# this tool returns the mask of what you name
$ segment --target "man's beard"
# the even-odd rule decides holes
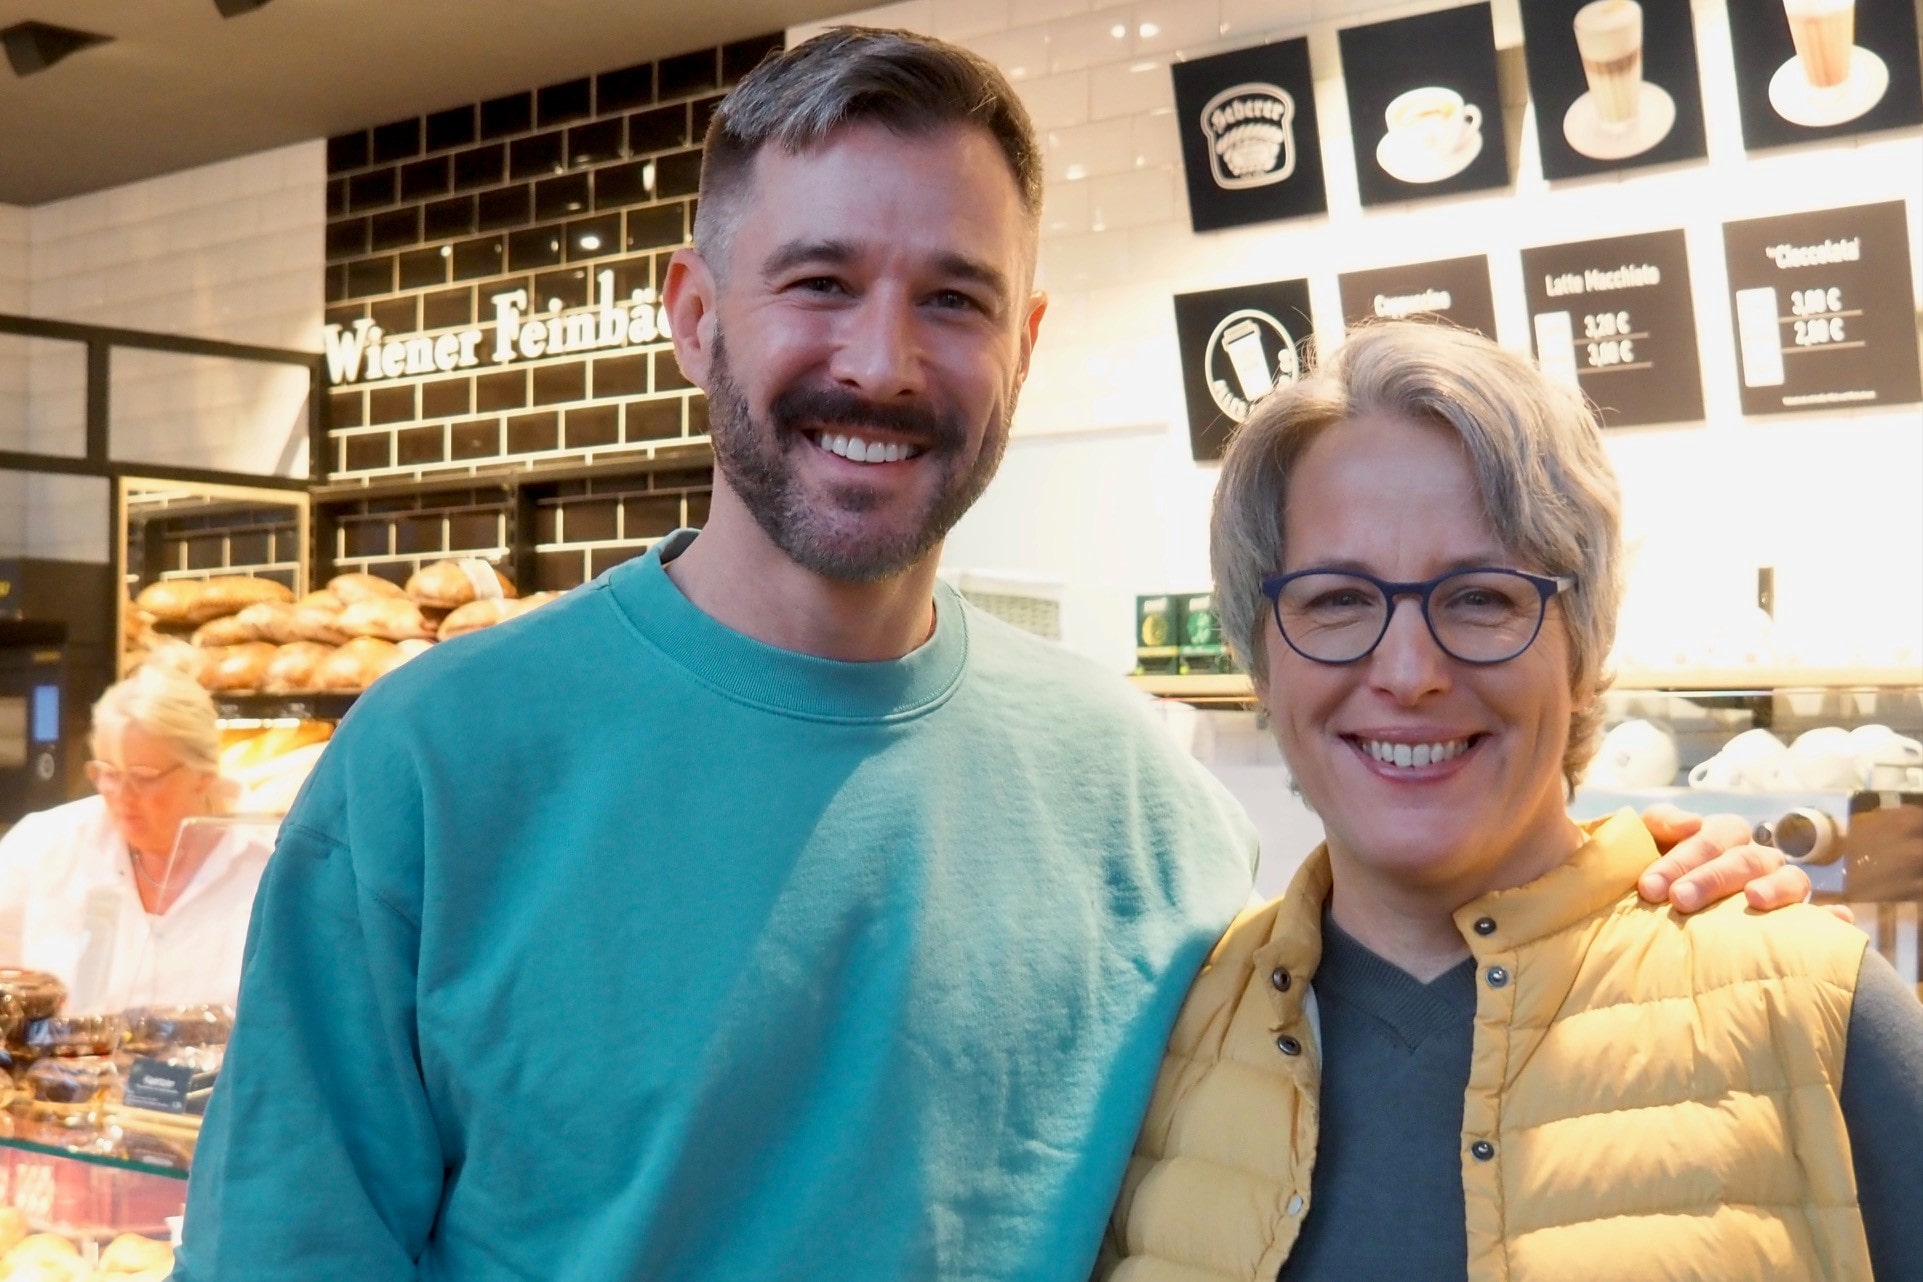
[[[837,387],[789,387],[774,398],[765,423],[756,420],[743,389],[731,375],[723,340],[717,331],[711,362],[708,395],[711,438],[718,467],[770,540],[798,565],[824,578],[852,582],[877,582],[901,575],[928,556],[984,491],[1005,453],[1016,388],[1012,385],[973,465],[963,472],[960,457],[969,436],[961,419],[924,404],[881,406]],[[872,490],[857,486],[830,486],[825,501],[811,502],[792,451],[817,448],[808,433],[841,431],[856,436],[865,426],[904,433],[924,450],[915,466],[939,469],[940,484],[908,528],[886,531],[867,529],[858,518],[884,500]]]

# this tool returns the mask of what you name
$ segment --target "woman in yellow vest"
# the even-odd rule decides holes
[[[1114,1282],[1659,1281],[1923,1278],[1923,1010],[1861,933],[1814,907],[1757,915],[1735,900],[1691,917],[1641,899],[1636,881],[1656,855],[1645,827],[1629,812],[1589,825],[1568,818],[1566,800],[1595,748],[1621,586],[1619,492],[1589,408],[1526,362],[1476,335],[1405,322],[1360,330],[1315,373],[1265,401],[1228,451],[1216,502],[1211,551],[1223,624],[1254,680],[1294,779],[1328,834],[1282,898],[1236,923],[1196,982],[1177,1025],[1106,1244],[1101,1273]]]

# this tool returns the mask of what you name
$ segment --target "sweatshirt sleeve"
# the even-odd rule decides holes
[[[1923,1219],[1916,1215],[1919,1195],[1923,1193],[1923,1006],[1886,959],[1873,949],[1866,949],[1855,992],[1847,1038],[1840,1101],[1851,1143],[1860,1206],[1875,1278],[1923,1278]]]
[[[260,883],[243,966],[238,1019],[193,1163],[182,1249],[173,1282],[330,1282],[337,1279],[413,1280],[443,1192],[447,1163],[421,1075],[415,1015],[419,922],[357,880],[352,853],[341,841],[290,821]]]

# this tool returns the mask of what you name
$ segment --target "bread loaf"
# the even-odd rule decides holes
[[[241,621],[239,617],[230,615],[210,620],[197,628],[192,635],[192,644],[204,648],[221,648],[261,639],[254,628]]]
[[[470,602],[498,597],[513,598],[516,594],[515,585],[496,569],[479,558],[433,562],[408,579],[407,595],[423,607],[452,610]]]
[[[210,672],[203,671],[202,684],[214,691],[239,692],[261,690],[267,669],[278,653],[278,647],[266,642],[250,641],[209,652],[219,656]]]
[[[100,1255],[97,1267],[102,1282],[124,1276],[156,1271],[163,1277],[174,1265],[174,1252],[167,1243],[131,1234],[120,1234]]]
[[[187,579],[163,579],[150,584],[139,593],[135,600],[136,607],[150,615],[157,625],[196,626],[227,611],[216,609],[209,612],[203,602],[205,591],[203,582]]]
[[[295,640],[314,642],[329,645],[339,645],[351,637],[338,626],[341,609],[330,609],[323,606],[302,604],[295,606],[289,622],[290,630]]]
[[[406,593],[397,585],[387,580],[371,574],[355,572],[339,575],[329,581],[326,590],[333,594],[344,606],[371,600],[405,597]]]
[[[351,692],[363,690],[401,661],[398,648],[390,641],[364,636],[352,639],[324,659],[318,666],[315,678],[318,690],[334,692]]]
[[[361,636],[380,637],[394,642],[416,637],[431,639],[434,633],[423,618],[419,607],[409,600],[393,599],[364,601],[345,607],[336,618],[337,627],[350,637]]]
[[[519,611],[520,602],[506,599],[472,601],[451,611],[440,625],[438,636],[444,642],[458,636],[484,629],[513,616]]]
[[[270,693],[302,693],[318,689],[315,683],[319,666],[334,651],[334,647],[309,641],[296,641],[279,646],[276,655],[264,671],[262,689]]]
[[[301,639],[294,629],[294,617],[299,607],[285,602],[261,602],[246,608],[234,617],[237,623],[250,629],[254,639],[282,645]]]
[[[251,605],[262,602],[292,603],[294,598],[291,589],[282,584],[269,579],[252,576],[218,576],[204,581],[202,602],[204,608],[218,611],[208,617],[237,613]]]
[[[297,607],[308,607],[333,611],[337,611],[343,607],[344,603],[331,589],[320,589],[307,593],[294,602]]]

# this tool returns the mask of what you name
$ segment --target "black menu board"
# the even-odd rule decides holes
[[[1724,225],[1724,243],[1737,337],[1743,411],[1748,414],[1800,412],[1839,407],[1914,403],[1920,400],[1917,338],[1905,204],[1893,202],[1734,222]]]
[[[1536,106],[1541,157],[1545,176],[1553,180],[1591,175],[1638,166],[1703,158],[1705,135],[1691,6],[1671,0],[1522,0],[1526,63],[1531,94]]]
[[[1695,319],[1684,232],[1673,230],[1525,249],[1521,254],[1536,357],[1546,374],[1577,387],[1596,404],[1606,427],[1702,420],[1703,400]]]
[[[1923,78],[1919,74],[1918,33],[1915,0],[1727,0],[1744,146],[1753,150],[1923,123]]]
[[[1294,381],[1306,368],[1306,345],[1312,331],[1308,282],[1296,279],[1177,295],[1174,304],[1193,456],[1197,461],[1221,458],[1233,430],[1248,419],[1253,404],[1278,387]]]
[[[1307,38],[1299,38],[1175,64],[1172,68],[1192,228],[1197,232],[1326,212],[1327,202]]]
[[[1482,3],[1342,30],[1339,39],[1362,205],[1369,205],[1506,186],[1510,177],[1504,139],[1491,7]]]
[[[1411,319],[1439,320],[1495,338],[1494,306],[1487,257],[1474,256],[1343,273],[1338,278],[1345,329],[1376,320]]]

